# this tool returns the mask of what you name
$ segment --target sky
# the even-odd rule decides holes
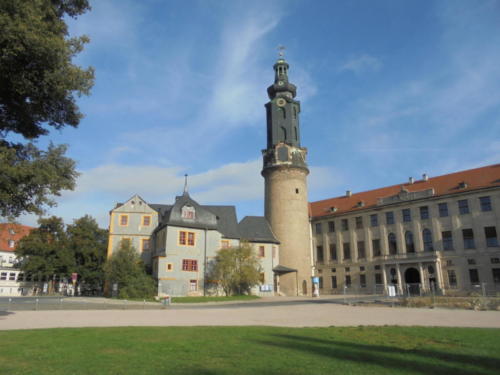
[[[264,180],[261,176],[261,151],[266,145],[265,104],[268,100],[266,89],[274,80],[273,66],[278,56],[278,45],[286,46],[285,57],[290,66],[288,79],[298,87],[296,99],[301,102],[301,144],[308,149],[310,202],[340,196],[350,189],[353,193],[405,182],[411,176],[418,179],[426,172],[430,177],[500,162],[500,0],[401,1],[397,0],[256,0],[250,1],[228,0],[93,0],[91,11],[69,22],[71,36],[88,35],[91,41],[73,61],[82,67],[93,66],[97,75],[90,96],[78,98],[78,105],[85,116],[77,129],[65,128],[37,141],[41,147],[51,142],[70,146],[67,155],[76,160],[80,176],[75,190],[57,197],[58,207],[47,209],[47,215],[61,216],[68,224],[87,213],[92,216],[106,229],[111,208],[137,194],[150,203],[171,204],[182,192],[186,173],[191,197],[201,204],[236,205],[239,220],[248,215],[263,215]],[[37,216],[27,215],[18,219],[23,224],[36,225]]]

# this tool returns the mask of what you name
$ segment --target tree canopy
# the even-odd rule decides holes
[[[250,289],[259,283],[261,267],[259,261],[252,248],[248,243],[242,243],[239,247],[219,249],[211,268],[209,278],[221,287],[227,296],[236,294],[240,295],[250,293]]]
[[[155,283],[152,277],[146,273],[145,267],[136,249],[131,245],[130,241],[122,241],[119,248],[107,261],[104,267],[106,276],[106,280],[111,287],[113,283],[118,283],[119,295],[120,298],[149,298],[156,295],[156,288]]]
[[[60,129],[66,126],[77,127],[82,116],[75,99],[82,94],[88,95],[94,79],[93,68],[84,69],[72,63],[72,59],[80,52],[88,41],[86,36],[70,37],[64,16],[75,17],[91,9],[87,0],[0,0],[0,215],[11,218],[27,213],[42,214],[44,205],[53,205],[54,201],[50,197],[65,189],[73,189],[77,175],[73,161],[65,156],[66,146],[49,146],[48,151],[40,150],[30,141],[49,133],[49,129]]]

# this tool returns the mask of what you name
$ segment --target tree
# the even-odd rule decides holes
[[[155,283],[152,277],[146,273],[144,264],[135,248],[130,243],[130,241],[122,241],[118,250],[109,258],[104,267],[107,283],[112,284],[117,283],[118,285],[120,298],[149,298],[156,295],[156,288]]]
[[[214,280],[221,286],[227,296],[235,294],[241,295],[250,293],[250,289],[259,283],[261,267],[259,261],[249,243],[243,243],[238,247],[221,249],[218,251],[211,269],[209,279]]]
[[[0,215],[13,218],[22,213],[42,213],[44,205],[55,204],[48,196],[58,194],[61,190],[74,188],[74,181],[77,176],[73,162],[63,155],[67,149],[63,146],[50,146],[47,151],[38,150],[31,142],[19,141],[19,136],[29,141],[48,134],[50,128],[60,129],[67,125],[77,127],[82,116],[76,104],[76,96],[88,95],[93,84],[94,72],[92,68],[83,69],[71,63],[73,57],[81,51],[89,39],[85,36],[70,38],[64,16],[75,17],[91,9],[87,0],[1,0],[0,5],[0,177]]]
[[[108,231],[98,227],[96,220],[88,215],[74,221],[73,225],[68,225],[66,230],[68,241],[68,247],[74,258],[75,265],[74,272],[78,273],[79,282],[96,287],[102,286],[104,282],[104,272],[103,268],[106,258]]]
[[[23,238],[16,249],[16,255],[21,261],[21,268],[23,272],[39,279],[53,280],[56,275],[63,277],[69,277],[75,267],[75,261],[73,255],[68,246],[68,240],[62,219],[54,216],[46,219],[38,219],[39,227],[31,231],[29,235]]]

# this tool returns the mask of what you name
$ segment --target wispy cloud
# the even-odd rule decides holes
[[[380,70],[382,67],[382,62],[379,58],[366,54],[362,54],[362,55],[354,57],[350,59],[344,63],[339,67],[339,71],[350,71],[354,73],[359,74],[366,72],[372,72]]]

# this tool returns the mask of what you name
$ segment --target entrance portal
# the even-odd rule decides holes
[[[420,284],[421,280],[420,278],[420,274],[418,270],[414,268],[408,268],[405,272],[405,282],[407,286],[409,294],[412,295],[419,295],[420,293]]]

